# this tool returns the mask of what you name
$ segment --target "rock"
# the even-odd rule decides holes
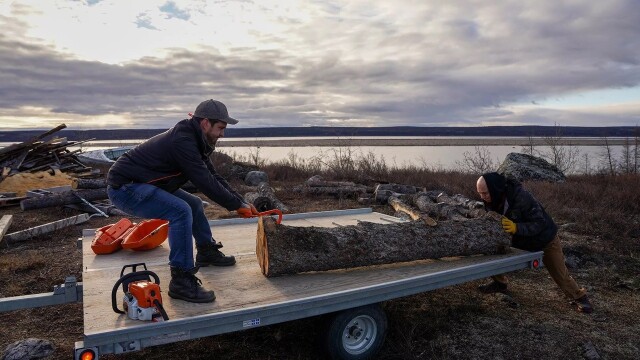
[[[257,166],[246,163],[238,162],[234,162],[233,164],[229,165],[224,169],[224,173],[223,177],[234,178],[244,180],[250,171],[258,171],[259,169]]]
[[[262,171],[249,171],[246,176],[244,180],[246,185],[253,186],[257,186],[261,183],[266,182],[264,183],[268,182],[268,177],[266,173]]]
[[[29,338],[27,339],[18,341],[11,344],[7,347],[1,359],[4,360],[15,360],[36,359],[40,359],[51,356],[56,349],[50,341],[33,338]]]
[[[591,341],[587,341],[587,342],[582,344],[583,354],[584,358],[588,360],[597,360],[601,359],[601,357],[598,352],[597,350]]]
[[[530,180],[539,181],[564,182],[566,179],[565,175],[555,166],[541,158],[521,153],[509,153],[506,157],[502,164],[498,168],[497,172],[511,178],[521,181]]]

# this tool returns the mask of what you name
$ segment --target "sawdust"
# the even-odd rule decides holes
[[[55,170],[53,175],[49,171],[45,171],[33,173],[20,173],[8,176],[0,182],[0,192],[15,192],[17,196],[25,196],[26,192],[30,190],[49,188],[59,186],[71,185],[72,181],[72,177],[63,173],[59,170]]]

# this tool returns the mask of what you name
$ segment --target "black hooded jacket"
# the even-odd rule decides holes
[[[186,119],[179,122],[172,128],[149,139],[121,156],[109,170],[107,181],[109,185],[116,187],[129,183],[146,183],[154,185],[169,192],[174,192],[189,180],[205,195],[228,210],[236,210],[242,206],[242,196],[233,190],[223,177],[217,174],[209,158],[214,149],[206,141],[197,119]]]
[[[488,173],[483,175],[490,193],[491,199],[491,203],[485,203],[486,210],[492,210],[504,215],[516,224],[516,232],[512,237],[512,246],[521,249],[529,251],[540,251],[555,238],[558,230],[557,226],[553,220],[546,212],[542,205],[527,191],[523,188],[519,182],[496,173]]]

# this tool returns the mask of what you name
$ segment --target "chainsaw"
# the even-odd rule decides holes
[[[112,290],[112,308],[116,313],[125,314],[133,320],[152,321],[156,322],[169,320],[168,316],[162,305],[162,298],[160,292],[160,281],[158,276],[154,272],[147,270],[146,263],[138,263],[123,266],[120,274],[120,278],[115,284]],[[124,311],[119,309],[116,300],[118,289],[121,285],[124,293],[123,302]],[[126,268],[131,268],[131,272],[125,274]],[[137,271],[138,266],[142,266],[144,270]]]

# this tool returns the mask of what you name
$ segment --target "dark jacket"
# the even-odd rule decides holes
[[[514,180],[505,178],[504,181],[496,177],[487,176],[483,175],[491,193],[492,200],[492,204],[485,204],[488,209],[496,211],[504,215],[516,224],[516,232],[512,237],[512,246],[521,249],[529,251],[540,251],[555,238],[558,230],[557,226],[553,220],[546,212],[542,205],[527,191],[522,187],[520,183]],[[507,205],[506,213],[504,210]]]
[[[228,210],[235,210],[241,207],[243,202],[241,195],[234,191],[226,181],[221,176],[217,174],[209,158],[214,149],[206,141],[198,122],[193,119],[187,119],[179,122],[172,128],[147,140],[121,156],[111,168],[108,174],[107,181],[110,186],[116,187],[129,183],[145,183],[154,185],[169,192],[174,192],[189,180],[205,195]]]

